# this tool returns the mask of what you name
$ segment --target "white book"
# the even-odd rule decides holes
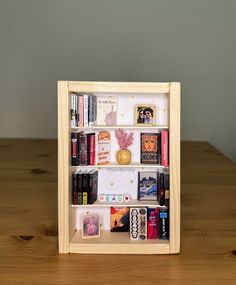
[[[75,111],[76,113],[75,108],[75,96],[77,95],[73,94],[71,96],[71,125],[72,129],[74,127],[76,127],[76,115]]]

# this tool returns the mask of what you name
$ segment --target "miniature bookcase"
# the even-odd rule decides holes
[[[174,254],[180,252],[180,83],[176,82],[161,83],[107,82],[88,82],[58,81],[58,195],[59,253],[127,254]],[[134,240],[130,238],[130,232],[111,232],[111,208],[141,209],[156,208],[160,211],[166,208],[166,204],[161,206],[157,199],[146,201],[138,198],[137,193],[139,182],[138,176],[144,172],[163,173],[169,177],[168,206],[168,239],[157,238],[153,239],[144,238]],[[72,94],[79,96],[91,96],[97,99],[111,96],[116,99],[116,116],[114,126],[111,122],[106,125],[99,125],[100,119],[98,116],[92,125],[71,126]],[[146,133],[153,134],[160,133],[165,129],[168,133],[168,166],[160,163],[141,163],[141,135]],[[96,200],[89,204],[73,204],[73,174],[97,170],[97,193]],[[72,165],[72,133],[94,133],[96,137],[95,144],[95,156],[93,165]],[[128,133],[132,132],[133,136],[132,144],[128,148],[131,154],[131,161],[127,164],[119,164],[116,157],[119,147],[116,137],[116,132],[121,129]],[[109,162],[102,164],[98,164],[98,134],[103,131],[108,132],[110,137]],[[99,234],[93,238],[83,238],[84,217],[89,217],[97,214],[99,218]],[[137,113],[140,106],[151,107],[155,113],[151,124],[138,123]],[[128,202],[124,200],[124,196],[120,200],[102,202],[101,200],[110,195],[114,195],[115,199],[120,195],[128,195]],[[160,223],[158,215],[157,219],[158,227],[161,227]],[[100,114],[96,109],[96,117]],[[97,102],[93,107],[98,108]]]

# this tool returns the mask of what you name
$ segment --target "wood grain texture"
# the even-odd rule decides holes
[[[236,209],[235,205],[236,189],[236,166],[206,142],[183,142],[181,154],[181,198],[182,202],[181,213],[181,254],[168,256],[164,255],[80,255],[76,254],[58,255],[57,220],[57,140],[0,139],[0,284],[9,285],[16,285],[20,284],[29,285],[47,284],[52,285],[85,284],[129,284],[133,282],[137,284],[193,285],[206,284],[235,284],[236,276]]]
[[[98,82],[78,81],[68,81],[69,91],[72,92],[114,92],[131,93],[129,92],[136,93],[169,93],[170,87],[170,83],[168,82],[163,83],[149,82]]]
[[[180,249],[180,113],[180,83],[171,83],[170,87],[169,106],[169,145],[169,157],[170,161],[169,165],[170,181],[170,224],[170,253],[179,253]]]
[[[70,160],[70,133],[69,131],[70,123],[69,119],[70,115],[70,97],[68,91],[68,83],[65,81],[59,81],[58,84],[58,210],[59,240],[59,253],[69,253],[69,244],[70,238],[73,235],[74,231],[70,223],[74,223],[74,219],[69,219],[70,216],[73,217],[73,215],[70,215],[69,208],[69,203],[70,183],[69,174],[70,170],[69,166]]]

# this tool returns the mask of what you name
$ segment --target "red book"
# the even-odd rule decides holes
[[[157,239],[158,237],[158,208],[148,208],[147,211],[147,239]]]
[[[168,166],[169,162],[168,161],[168,132],[167,130],[162,130],[161,135],[161,165],[165,167]]]
[[[90,155],[90,159],[89,161],[90,165],[95,165],[95,134],[91,134],[90,137],[89,145],[90,147],[90,152],[89,150]]]
[[[79,95],[79,127],[83,127],[84,125],[84,100],[82,95]]]

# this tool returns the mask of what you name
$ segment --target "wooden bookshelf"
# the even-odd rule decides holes
[[[59,253],[95,253],[118,254],[174,254],[180,252],[180,83],[175,82],[165,83],[103,82],[84,82],[58,81],[58,199]],[[121,169],[128,171],[132,171],[138,169],[168,169],[170,177],[170,186],[169,193],[170,197],[169,210],[169,240],[156,240],[134,241],[129,239],[129,233],[114,233],[101,227],[101,236],[97,239],[82,239],[80,228],[78,226],[79,212],[84,211],[98,209],[98,211],[105,211],[112,206],[131,206],[135,207],[143,206],[147,207],[152,206],[160,207],[157,201],[140,201],[133,199],[126,203],[111,203],[105,204],[98,201],[91,205],[71,205],[71,174],[77,168],[81,169],[88,168],[95,168],[99,171],[118,171]],[[120,165],[113,161],[106,165],[84,166],[71,166],[70,156],[71,150],[71,146],[70,135],[72,131],[89,131],[108,130],[113,131],[118,128],[123,128],[137,132],[167,129],[169,130],[169,167],[164,167],[161,165],[146,165],[134,162],[128,165]],[[130,122],[113,126],[99,126],[76,128],[70,128],[70,99],[71,93],[79,93],[102,94],[114,94],[117,96],[139,96],[145,98],[143,101],[163,93],[168,99],[168,108],[162,112],[168,112],[168,122],[163,123],[152,126],[133,126]]]

